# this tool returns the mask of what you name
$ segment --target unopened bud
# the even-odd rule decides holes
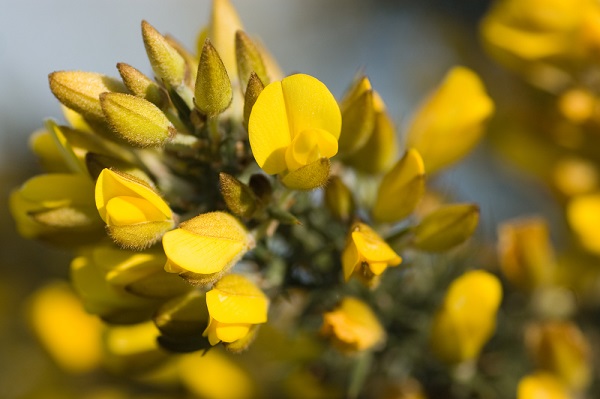
[[[324,195],[325,204],[334,217],[342,221],[348,221],[353,217],[355,210],[355,202],[352,193],[339,177],[333,176],[325,188]]]
[[[220,191],[229,209],[237,216],[245,218],[250,218],[255,212],[257,208],[257,199],[252,190],[247,185],[230,175],[222,172],[219,176],[220,180]]]
[[[170,87],[176,87],[181,85],[184,81],[186,73],[186,66],[184,58],[168,42],[155,28],[146,21],[142,21],[142,35],[147,54],[154,72],[161,79]]]
[[[235,43],[237,66],[238,78],[240,82],[240,86],[244,94],[251,74],[255,73],[264,85],[269,83],[267,72],[260,53],[258,49],[254,44],[247,34],[240,30],[235,33]]]
[[[125,63],[118,63],[117,68],[125,85],[129,91],[138,97],[143,98],[159,107],[161,107],[165,102],[165,96],[162,90],[158,84],[137,69]]]
[[[428,215],[414,229],[414,239],[413,243],[416,248],[427,251],[438,252],[448,250],[466,241],[474,232],[477,226],[479,219],[479,207],[474,204],[454,204],[444,206]]]
[[[204,114],[210,116],[215,116],[221,113],[228,108],[231,103],[233,96],[231,82],[224,65],[217,51],[207,38],[201,54],[194,94],[195,94],[194,102],[199,111]]]

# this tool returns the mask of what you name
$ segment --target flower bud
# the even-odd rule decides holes
[[[501,224],[498,231],[498,252],[500,264],[503,273],[512,284],[526,291],[531,291],[550,284],[554,277],[556,266],[555,254],[550,240],[548,226],[545,220],[540,218],[525,219],[509,221]]]
[[[49,283],[36,291],[29,300],[29,319],[35,333],[44,348],[61,368],[72,373],[83,373],[91,371],[99,367],[101,359],[101,339],[102,323],[95,317],[85,312],[79,299],[67,283],[58,281]]]
[[[213,117],[225,111],[231,104],[233,97],[231,82],[226,69],[217,51],[207,39],[202,50],[195,87],[195,93],[194,102],[197,108],[201,113]]]
[[[417,249],[433,252],[440,252],[448,250],[466,241],[474,232],[478,224],[479,218],[479,207],[474,204],[454,204],[450,205],[446,205],[427,215],[413,230],[414,235],[413,244]]]
[[[257,199],[250,187],[241,182],[231,175],[222,172],[219,174],[220,182],[220,190],[229,210],[237,216],[250,219],[257,209]]]
[[[222,212],[212,212],[198,216],[180,224],[178,228],[165,234],[163,238],[163,246],[168,259],[164,269],[171,273],[177,273],[190,282],[194,284],[206,285],[217,280],[233,266],[250,249],[254,246],[253,238],[239,221],[229,214]]]
[[[399,221],[406,217],[413,211],[425,192],[425,174],[423,161],[419,153],[413,149],[409,149],[406,153],[384,177],[379,186],[377,198],[372,210],[372,213],[375,220],[383,222],[394,222]]]
[[[502,297],[502,290],[500,282],[493,274],[480,270],[474,270],[466,273],[452,282],[440,307],[434,317],[430,338],[430,344],[433,351],[439,359],[449,364],[456,364],[477,358],[482,348],[491,337],[496,327],[496,316]]]
[[[209,26],[205,35],[200,35],[198,42],[198,53],[201,54],[206,38],[210,39],[216,49],[221,56],[228,75],[235,76],[236,64],[235,35],[237,31],[243,30],[243,26],[235,9],[229,0],[213,0],[211,16]]]
[[[324,193],[324,200],[325,204],[334,217],[345,222],[350,220],[354,215],[356,209],[355,202],[352,192],[349,189],[338,176],[333,176],[325,188]]]
[[[543,372],[538,372],[525,376],[519,381],[517,389],[517,399],[537,399],[541,398],[554,399],[571,399],[571,396],[565,386],[556,377],[549,373]]]
[[[375,105],[376,111],[374,118],[374,127],[372,133],[364,145],[343,161],[361,172],[372,174],[380,173],[388,170],[392,165],[398,155],[398,141],[395,127],[393,122],[388,114],[383,108],[383,103],[381,99],[377,99],[378,95],[375,93],[374,103],[381,103],[381,106]]]
[[[357,79],[344,98],[341,102],[342,124],[342,130],[340,135],[339,148],[340,154],[343,156],[349,155],[365,145],[372,133],[375,125],[375,117],[376,111],[373,102],[373,93],[369,79],[365,77]]]
[[[164,113],[154,104],[142,98],[126,94],[116,93],[103,93],[100,97],[100,102],[105,116],[108,123],[114,132],[121,138],[125,140],[133,146],[138,147],[154,147],[163,145],[168,140],[173,138],[177,132],[176,130]]]
[[[256,73],[252,72],[250,75],[245,93],[244,101],[243,118],[244,123],[245,127],[248,127],[249,118],[253,107],[260,94],[264,89],[264,85]]]
[[[273,189],[269,180],[264,174],[252,174],[249,180],[249,186],[252,191],[255,195],[260,200],[263,205],[267,205],[271,201],[273,193]]]
[[[555,375],[567,386],[577,391],[585,390],[592,380],[591,360],[591,351],[590,346],[585,337],[580,330],[574,323],[566,321],[551,321],[529,325],[526,331],[526,344],[531,356],[538,367]]]
[[[173,88],[177,87],[183,84],[186,76],[186,66],[184,58],[180,55],[156,29],[146,21],[142,21],[142,34],[145,48],[153,70],[155,74],[169,86]]]
[[[124,93],[128,90],[120,81],[98,73],[77,71],[58,71],[50,74],[49,79],[50,88],[55,97],[64,105],[86,117],[96,121],[104,121],[104,116],[99,97],[103,92],[115,92]]]
[[[227,348],[237,352],[245,349],[253,338],[258,324],[266,323],[269,304],[269,300],[266,296],[256,285],[246,278],[240,275],[231,274],[224,277],[215,284],[212,290],[206,293],[206,301],[210,317],[208,325],[203,334],[208,337],[209,343],[213,346],[223,341]]]
[[[9,199],[9,205],[12,215],[16,222],[18,232],[25,238],[35,238],[57,244],[73,246],[93,241],[101,237],[101,223],[95,210],[93,199],[93,185],[90,179],[84,176],[72,174],[48,174],[34,177],[25,182],[19,189],[12,192]]]
[[[334,311],[325,313],[321,332],[325,337],[330,337],[334,346],[344,353],[352,353],[372,349],[384,343],[386,339],[386,333],[376,316],[368,305],[356,298],[352,297],[344,297]]]
[[[119,245],[126,248],[141,249],[148,247],[158,241],[164,233],[174,227],[173,214],[168,205],[150,185],[143,181],[125,173],[104,169],[97,179],[95,192],[96,206],[101,218],[105,221],[109,235]]]
[[[249,83],[249,80],[252,73],[255,73],[262,83],[265,85],[269,83],[267,72],[260,53],[258,49],[246,33],[240,30],[235,33],[235,45],[238,77],[242,91],[242,94],[245,94],[246,88]]]
[[[426,172],[431,174],[459,160],[472,150],[479,141],[483,133],[486,120],[490,117],[494,109],[494,105],[492,101],[487,95],[480,79],[475,73],[465,67],[455,67],[446,76],[443,82],[425,101],[420,107],[414,116],[407,133],[407,146],[416,149],[422,155]]]
[[[379,276],[390,266],[398,266],[401,262],[401,258],[377,233],[364,223],[355,223],[352,227],[348,236],[345,249],[342,254],[342,263],[345,281],[348,281],[353,274],[369,285],[373,285],[377,284]]]
[[[124,83],[127,88],[131,93],[152,103],[160,108],[164,105],[166,100],[167,100],[162,88],[155,82],[137,69],[125,63],[118,63],[117,68]]]

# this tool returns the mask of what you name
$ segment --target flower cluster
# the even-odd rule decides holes
[[[63,106],[66,125],[50,120],[30,141],[46,173],[30,179],[12,193],[9,205],[21,235],[71,249],[70,288],[62,283],[45,287],[32,299],[31,324],[52,357],[67,370],[83,373],[100,368],[146,382],[158,374],[201,398],[294,397],[375,397],[384,391],[418,399],[466,379],[476,371],[500,320],[503,290],[500,280],[483,261],[465,255],[479,222],[480,207],[473,203],[457,203],[428,184],[428,179],[464,158],[480,141],[496,108],[477,72],[462,66],[453,67],[416,109],[402,133],[367,76],[357,76],[339,101],[318,78],[300,73],[284,76],[264,46],[245,32],[233,6],[226,0],[214,0],[211,20],[198,36],[197,52],[189,50],[145,21],[141,25],[142,37],[154,79],[129,64],[117,63],[119,79],[91,72],[60,71],[49,74],[50,90]],[[528,398],[543,392],[581,391],[590,384],[587,341],[573,322],[539,318],[527,326],[527,346],[538,369],[519,383],[518,397]],[[556,295],[556,257],[542,220],[505,224],[500,228],[499,265],[508,282],[531,294]],[[595,224],[581,216],[599,201],[591,196],[572,201],[568,218],[586,246],[594,250]],[[513,21],[500,5],[483,24],[492,44],[495,30]],[[583,16],[573,16],[588,50],[594,38]],[[435,370],[445,375],[422,388],[417,379]],[[566,34],[564,28],[552,25],[552,35]],[[72,325],[81,333],[73,338]]]

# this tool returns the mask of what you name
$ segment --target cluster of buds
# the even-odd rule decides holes
[[[121,80],[91,72],[62,71],[49,74],[50,90],[62,104],[68,126],[51,121],[32,138],[32,147],[47,171],[13,192],[9,203],[21,235],[74,249],[70,280],[86,311],[103,319],[105,326],[90,325],[90,342],[97,342],[98,328],[106,328],[99,351],[88,354],[83,365],[58,358],[73,369],[88,369],[103,352],[110,371],[147,370],[169,360],[169,353],[193,352],[221,345],[231,352],[243,352],[260,334],[258,327],[287,306],[282,299],[299,296],[294,322],[273,321],[273,329],[306,328],[316,343],[330,342],[346,355],[373,354],[401,338],[394,326],[399,316],[388,302],[406,279],[406,271],[421,267],[415,259],[454,250],[469,239],[479,223],[479,207],[474,204],[444,204],[428,192],[425,178],[461,160],[478,142],[495,107],[477,74],[464,67],[454,67],[415,112],[403,143],[383,101],[366,76],[358,76],[339,103],[321,80],[301,73],[283,77],[269,54],[243,31],[238,17],[228,0],[214,0],[210,25],[198,35],[198,53],[191,53],[171,37],[142,21],[142,37],[156,80],[125,63],[116,64]],[[502,294],[497,278],[486,272],[472,270],[453,282],[425,331],[438,358],[449,365],[475,360],[493,333]],[[46,330],[41,299],[31,319],[49,347],[60,348],[66,343]],[[194,379],[188,371],[177,374],[191,391],[210,398],[211,378]],[[201,363],[216,370],[226,362],[218,352]],[[71,310],[71,296],[63,317],[79,321],[84,315]],[[183,357],[177,363],[197,367],[200,360]],[[246,379],[232,372],[240,387],[250,386]],[[320,315],[321,328],[310,327],[313,315]],[[242,389],[230,395],[248,397],[251,388]]]

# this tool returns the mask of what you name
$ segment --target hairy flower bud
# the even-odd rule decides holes
[[[146,21],[142,21],[142,35],[147,54],[154,72],[161,79],[170,87],[175,88],[183,84],[186,74],[186,64],[184,59],[155,28]]]

